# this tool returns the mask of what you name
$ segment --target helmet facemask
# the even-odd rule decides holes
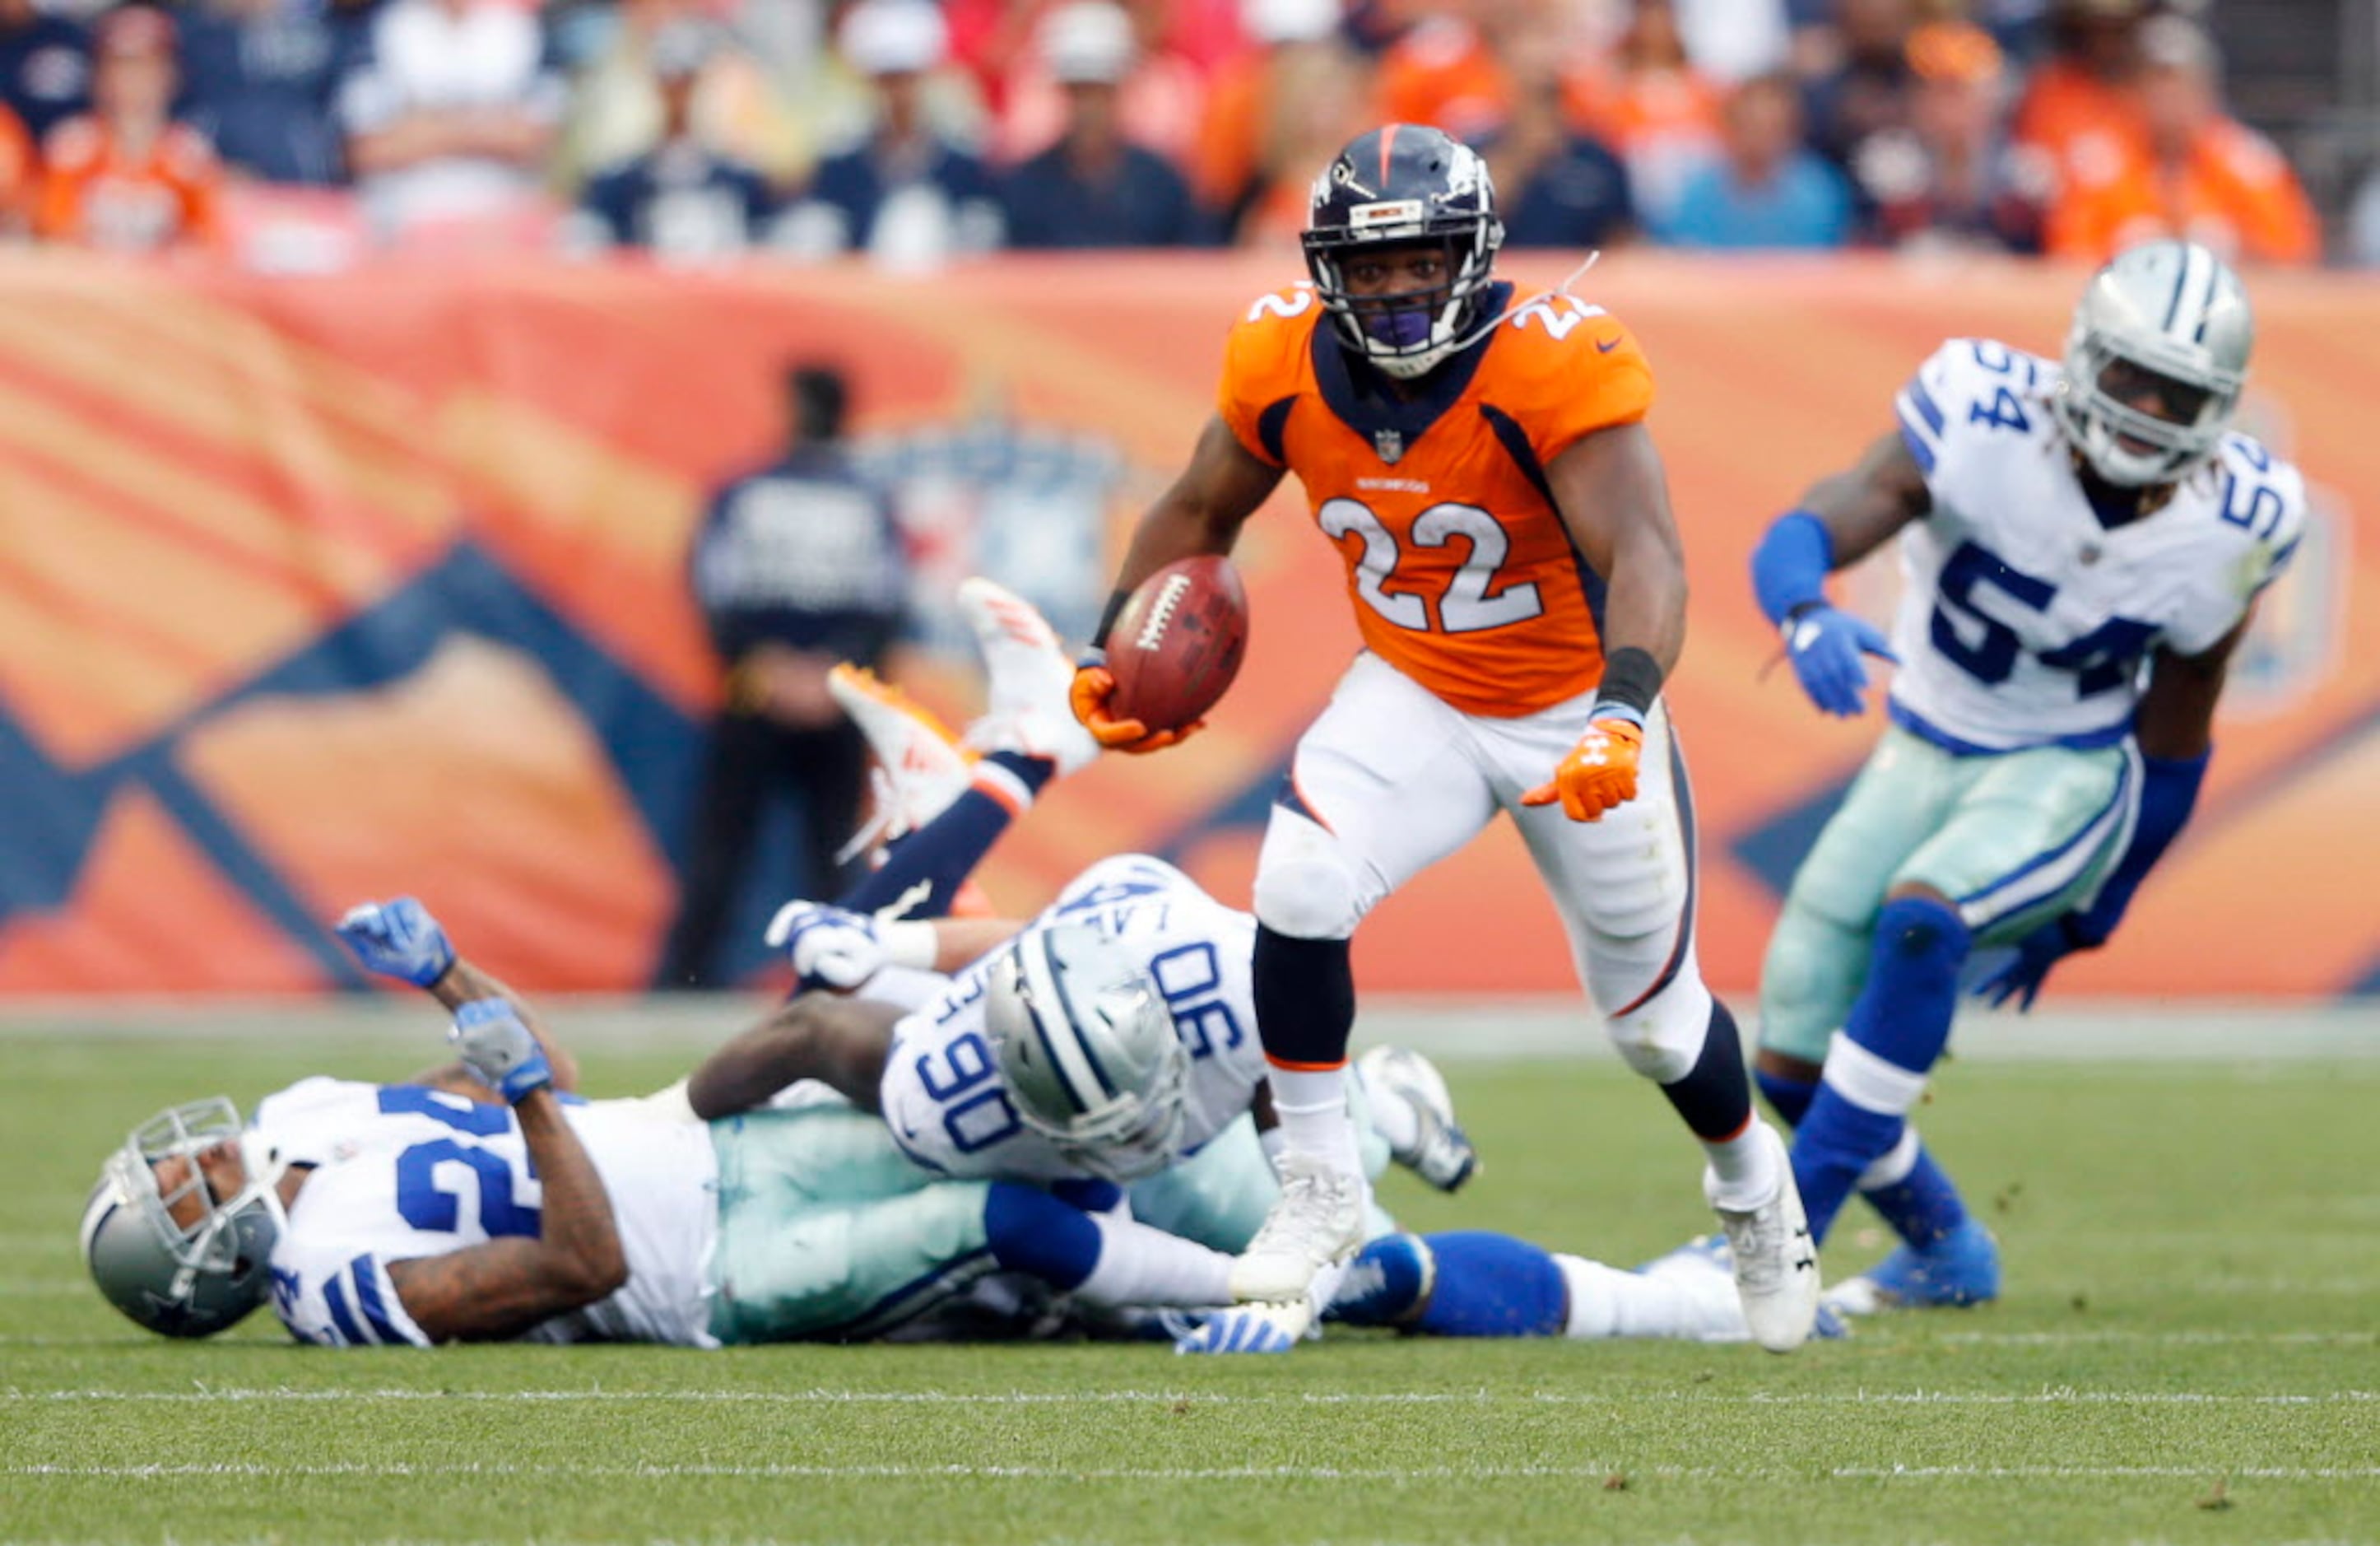
[[[1487,167],[1475,152],[1435,131],[1403,127],[1363,137],[1327,167],[1314,186],[1310,220],[1301,241],[1316,291],[1345,347],[1384,373],[1402,380],[1421,376],[1475,340],[1496,253],[1504,238]],[[1406,250],[1431,245],[1442,255],[1444,274],[1437,286],[1384,296],[1358,297],[1349,289],[1345,270],[1361,254]],[[1425,163],[1390,165],[1383,149],[1378,172],[1369,165],[1383,133],[1413,137],[1402,142]]]
[[[2119,487],[2147,487],[2175,482],[2213,456],[2236,414],[2244,385],[2252,330],[2245,298],[2228,268],[2204,249],[2179,242],[2158,242],[2126,252],[2095,274],[2076,310],[2055,400],[2060,424],[2078,455],[2097,477]],[[2136,405],[2153,392],[2161,413]]]
[[[262,1302],[270,1286],[270,1252],[287,1222],[277,1187],[285,1167],[258,1136],[244,1127],[230,1100],[217,1097],[168,1108],[140,1126],[107,1161],[83,1221],[84,1256],[104,1295],[129,1317],[166,1335],[203,1336],[226,1328]],[[200,1156],[227,1140],[239,1146],[243,1171],[242,1187],[228,1199],[214,1197]],[[157,1166],[178,1159],[184,1174],[169,1190],[163,1187]],[[198,1209],[188,1223],[176,1223],[175,1211]]]

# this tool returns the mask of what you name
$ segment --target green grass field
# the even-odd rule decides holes
[[[261,1316],[227,1340],[168,1345],[115,1317],[82,1279],[71,1230],[103,1150],[157,1104],[218,1090],[245,1102],[306,1071],[391,1077],[431,1059],[315,1035],[303,1041],[0,1040],[0,1129],[14,1178],[0,1203],[0,1540],[48,1541],[1033,1541],[2290,1542],[2380,1541],[2380,1156],[2371,1132],[2380,1061],[2164,1065],[1959,1064],[1946,1072],[1924,1124],[2005,1241],[2010,1292],[1998,1307],[1864,1323],[1856,1337],[1779,1359],[1745,1346],[1419,1342],[1342,1333],[1281,1358],[1185,1360],[1159,1347],[776,1348],[707,1354],[648,1348],[298,1351]],[[1455,1065],[1449,1072],[1488,1166],[1458,1205],[1394,1176],[1385,1199],[1416,1227],[1495,1226],[1617,1262],[1650,1256],[1700,1227],[1693,1159],[1661,1101],[1611,1064]],[[640,1091],[684,1070],[685,1052],[588,1054],[591,1093]],[[1857,1270],[1882,1247],[1852,1218],[1828,1254],[1830,1273]]]

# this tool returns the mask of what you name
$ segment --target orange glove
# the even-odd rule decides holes
[[[1103,749],[1135,754],[1144,754],[1170,748],[1203,728],[1206,722],[1198,720],[1175,729],[1151,731],[1141,720],[1111,718],[1107,705],[1115,688],[1115,678],[1096,651],[1079,663],[1070,688],[1070,703],[1075,715]]]
[[[1644,732],[1641,726],[1623,718],[1596,718],[1574,749],[1562,760],[1551,780],[1523,794],[1522,804],[1533,807],[1548,805],[1559,799],[1566,814],[1575,822],[1597,822],[1605,812],[1635,797]]]

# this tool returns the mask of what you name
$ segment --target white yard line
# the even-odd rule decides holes
[[[1627,1465],[1392,1467],[1275,1466],[1191,1467],[1091,1467],[964,1465],[649,1464],[608,1466],[373,1462],[312,1464],[218,1462],[144,1465],[29,1465],[0,1467],[0,1475],[23,1478],[163,1479],[200,1477],[440,1479],[455,1475],[606,1479],[897,1479],[1191,1481],[1298,1480],[1399,1482],[1540,1479],[1603,1480],[1617,1476],[1803,1481],[1828,1479],[1900,1481],[2170,1479],[2249,1479],[2292,1481],[2380,1479],[2380,1466],[2328,1467],[1845,1467],[1815,1471]]]
[[[2380,1404],[2380,1392],[2356,1390],[2316,1393],[2217,1393],[2050,1388],[2026,1393],[1895,1390],[1779,1394],[1676,1390],[1609,1394],[1569,1392],[1310,1392],[1252,1395],[1182,1390],[954,1393],[922,1391],[877,1392],[822,1389],[797,1391],[636,1391],[598,1388],[459,1392],[401,1388],[304,1390],[290,1388],[227,1387],[187,1391],[0,1390],[0,1403],[310,1404],[374,1403],[596,1404],[634,1403],[986,1406],[1158,1405],[1439,1406],[1627,1406],[1654,1402],[1715,1406],[2317,1406]]]

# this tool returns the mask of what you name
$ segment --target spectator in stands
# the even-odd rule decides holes
[[[2000,128],[2006,73],[2003,55],[1987,32],[1964,23],[1929,23],[1912,33],[1907,53],[1914,85],[1908,128],[1871,134],[1857,146],[1852,170],[1865,206],[1866,238],[1878,245],[1906,248],[1966,248],[2029,254],[2041,250],[2044,203],[2055,174],[2040,152],[2010,145]]]
[[[874,98],[874,122],[864,140],[821,161],[807,196],[789,221],[787,242],[804,252],[831,253],[857,246],[894,267],[927,266],[949,253],[984,252],[1002,245],[1004,228],[997,188],[983,163],[940,134],[926,109],[926,83],[945,63],[948,41],[946,23],[932,0],[864,0],[846,13],[838,34],[844,63],[868,79]]]
[[[187,119],[207,135],[227,166],[273,183],[326,185],[345,180],[343,148],[331,116],[332,96],[344,63],[342,28],[319,6],[283,0],[205,0],[182,11],[181,48]]]
[[[133,254],[209,247],[219,238],[220,167],[204,137],[170,117],[178,83],[175,24],[165,12],[136,5],[108,13],[95,30],[91,115],[65,119],[53,129],[42,150],[47,165],[34,225],[42,238]]]
[[[1571,128],[1564,112],[1564,86],[1558,55],[1541,54],[1512,63],[1515,88],[1512,111],[1503,129],[1477,143],[1496,183],[1508,247],[1599,248],[1627,237],[1635,221],[1626,170],[1615,153],[1599,140]]]
[[[1507,65],[1506,32],[1524,28],[1532,18],[1525,0],[1462,0],[1456,4],[1436,6],[1389,46],[1380,58],[1378,81],[1378,120],[1432,125],[1459,139],[1478,140],[1499,129],[1512,111],[1515,84]]]
[[[754,168],[710,148],[697,130],[695,99],[700,74],[714,46],[710,33],[698,24],[679,21],[654,37],[650,53],[662,114],[660,141],[650,151],[592,177],[582,193],[581,211],[593,218],[609,246],[644,249],[668,262],[699,262],[739,253],[768,239],[776,202],[767,180]]]
[[[1175,19],[1191,14],[1187,0],[1123,0],[1099,7],[1117,11],[1131,40],[1129,72],[1118,82],[1114,114],[1127,140],[1177,165],[1186,164],[1193,154],[1207,100],[1207,70],[1175,40]],[[1031,44],[1011,52],[998,94],[1000,109],[991,148],[994,159],[1011,166],[1039,153],[1058,140],[1072,111],[1070,85],[1053,68],[1048,42],[1052,28],[1084,33],[1089,23],[1060,19],[1085,10],[1085,0],[1059,0],[1055,5],[1028,0],[1013,7]],[[1217,1],[1198,0],[1198,11]]]
[[[1913,0],[1840,0],[1834,16],[1840,55],[1833,67],[1810,80],[1805,88],[1804,106],[1811,146],[1841,167],[1853,166],[1860,145],[1873,135],[1908,128],[1913,81],[1907,51],[1916,14]]]
[[[795,368],[787,378],[790,441],[780,461],[720,490],[698,535],[692,561],[693,587],[726,677],[725,705],[710,734],[678,914],[657,978],[661,987],[715,986],[722,938],[732,919],[765,808],[788,794],[801,802],[801,872],[777,879],[776,896],[833,895],[840,887],[835,855],[858,821],[867,754],[864,739],[830,694],[827,675],[838,661],[878,665],[901,624],[905,579],[900,540],[887,499],[854,469],[845,447],[848,383],[839,370],[815,364]]]
[[[2140,31],[2147,14],[2147,0],[2055,0],[2051,13],[2052,55],[2034,68],[2017,107],[2013,133],[2018,142],[2046,152],[2063,185],[2088,188],[2113,178],[2143,149],[2145,128],[2133,86],[2140,61]]]
[[[759,171],[776,184],[790,185],[809,170],[813,143],[759,62],[728,35],[696,0],[625,0],[608,36],[574,81],[557,154],[560,178],[566,185],[642,156],[658,146],[666,133],[664,91],[657,76],[657,51],[663,38],[703,30],[712,40],[691,90],[692,133],[709,151]]]
[[[1678,0],[1679,30],[1688,59],[1700,75],[1725,87],[1789,67],[1791,38],[1786,0]]]
[[[18,117],[38,144],[59,121],[85,110],[89,101],[91,69],[89,41],[82,27],[71,19],[44,11],[32,0],[0,0],[0,101]]]
[[[1746,80],[1729,97],[1723,116],[1723,153],[1687,182],[1676,210],[1656,231],[1666,241],[1683,246],[1714,249],[1821,249],[1840,246],[1849,237],[1851,219],[1850,192],[1840,172],[1802,144],[1803,121],[1798,87],[1791,77],[1781,73]]]
[[[1342,53],[1337,35],[1341,14],[1338,0],[1244,0],[1241,22],[1253,46],[1220,64],[1209,89],[1196,144],[1187,164],[1196,196],[1232,230],[1262,195],[1260,164],[1277,115],[1288,106],[1283,91],[1310,57]]]
[[[368,25],[362,58],[339,85],[336,108],[367,219],[382,240],[400,240],[441,227],[500,223],[518,216],[540,198],[542,173],[566,99],[566,86],[550,65],[537,14],[511,0],[389,0]]]
[[[2049,249],[2058,255],[2097,262],[2143,240],[2169,236],[2199,240],[2228,257],[2265,262],[2303,263],[2319,258],[2320,225],[2295,174],[2271,142],[2223,111],[2220,91],[2220,61],[2213,42],[2196,25],[2176,15],[2151,19],[2142,30],[2139,91],[2145,140],[2113,177],[2064,189],[2052,213]]]
[[[1072,0],[1046,16],[1038,37],[1047,68],[1066,92],[1066,121],[1059,141],[1010,174],[1002,192],[1010,242],[1019,249],[1154,247],[1192,244],[1205,239],[1205,224],[1183,177],[1161,157],[1128,140],[1119,115],[1119,87],[1132,71],[1136,45],[1130,20],[1121,9],[1101,0]]]
[[[1294,250],[1309,216],[1313,169],[1332,160],[1345,142],[1376,122],[1370,71],[1337,31],[1338,0],[1254,0],[1247,8],[1249,30],[1268,43],[1246,58],[1247,73],[1218,80],[1196,185],[1218,190],[1202,201],[1239,244]]]
[[[1671,0],[1636,0],[1607,67],[1590,69],[1572,77],[1570,112],[1620,154],[1628,171],[1632,199],[1640,224],[1657,229],[1672,211],[1687,179],[1718,152],[1721,94],[1688,64]]]

